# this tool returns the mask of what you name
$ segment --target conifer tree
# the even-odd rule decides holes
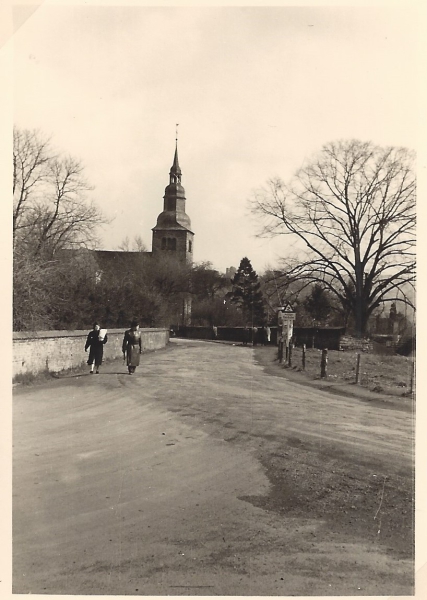
[[[241,261],[238,269],[232,281],[233,288],[230,294],[230,300],[239,307],[243,314],[246,323],[258,326],[263,324],[265,320],[265,309],[263,296],[257,274],[254,270],[249,259],[245,256]]]

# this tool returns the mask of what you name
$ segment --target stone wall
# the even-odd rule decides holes
[[[13,334],[13,378],[28,373],[36,374],[44,371],[57,372],[83,365],[87,360],[88,355],[84,350],[88,331],[47,331],[45,332],[17,332]],[[169,341],[169,329],[142,328],[141,330],[143,352],[165,348]],[[108,331],[108,340],[104,347],[104,359],[122,358],[122,345],[124,333],[124,329],[113,329]]]

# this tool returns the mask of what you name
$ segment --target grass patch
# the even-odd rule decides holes
[[[413,371],[413,358],[397,355],[380,355],[361,353],[359,385],[378,393],[400,396],[410,396]],[[356,384],[356,369],[357,351],[340,351],[328,350],[327,380],[332,382],[350,384]],[[313,349],[307,349],[305,371],[302,370],[302,348],[294,348],[292,356],[292,370],[300,373],[311,380],[320,380],[320,374],[321,350]],[[273,361],[277,361],[277,348],[268,347],[257,350],[268,353],[268,357]],[[283,368],[290,369],[285,360]]]

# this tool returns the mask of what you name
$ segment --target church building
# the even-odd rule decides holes
[[[153,233],[152,240],[152,254],[154,258],[164,253],[171,254],[175,254],[177,258],[190,264],[193,262],[193,242],[194,234],[191,230],[191,224],[190,219],[185,211],[185,191],[181,183],[181,177],[182,173],[179,164],[177,142],[175,152],[173,163],[169,175],[169,185],[165,188],[164,203],[163,210],[158,216],[156,226],[152,229]]]
[[[158,216],[156,225],[152,230],[152,252],[109,250],[98,250],[92,251],[100,267],[100,276],[102,276],[103,267],[110,266],[116,263],[123,265],[123,259],[134,265],[134,259],[138,261],[161,257],[163,255],[175,258],[190,265],[193,263],[193,244],[194,234],[191,228],[191,221],[185,210],[185,191],[181,183],[182,172],[178,160],[177,142],[172,166],[169,173],[169,183],[166,187],[163,199],[163,210]]]
[[[166,187],[163,199],[163,210],[158,216],[156,225],[152,230],[152,252],[109,250],[64,250],[63,253],[70,255],[85,253],[93,257],[97,283],[101,281],[105,276],[111,276],[111,273],[117,273],[122,276],[126,273],[131,273],[143,268],[144,262],[152,260],[156,260],[162,257],[175,258],[183,264],[192,265],[194,248],[193,241],[194,237],[189,216],[185,213],[185,191],[181,183],[182,174],[178,159],[177,139],[172,167],[169,173],[169,183]],[[181,324],[190,324],[191,318],[191,295],[182,293]]]

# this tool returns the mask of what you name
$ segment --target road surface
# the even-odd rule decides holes
[[[183,595],[400,595],[413,593],[413,417],[409,411],[383,407],[304,386],[266,373],[257,362],[253,348],[216,343],[174,340],[167,349],[144,355],[135,375],[129,376],[120,360],[103,366],[100,375],[74,374],[43,384],[14,388],[13,409],[13,592],[46,594]]]

